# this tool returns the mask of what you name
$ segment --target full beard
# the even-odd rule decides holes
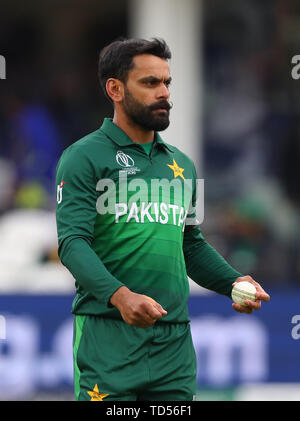
[[[143,104],[136,100],[125,86],[125,95],[123,104],[125,112],[131,121],[135,124],[141,127],[146,130],[162,131],[166,129],[170,124],[169,115],[169,111],[171,107],[170,103],[168,101],[164,100],[159,101],[149,106]],[[155,111],[159,109],[167,110],[161,112]]]

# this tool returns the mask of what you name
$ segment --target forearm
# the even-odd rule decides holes
[[[72,274],[79,286],[94,295],[98,301],[109,305],[109,299],[114,292],[124,284],[119,281],[107,270],[105,266],[93,250],[85,239],[79,237],[71,238],[66,239],[59,248],[59,256],[62,262]]]
[[[231,297],[232,284],[237,278],[243,275],[230,266],[226,260],[204,239],[199,230],[195,229],[191,229],[185,237],[184,246],[184,253],[187,272],[188,276],[194,281],[201,286],[227,296]]]

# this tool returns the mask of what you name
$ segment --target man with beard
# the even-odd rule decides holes
[[[196,198],[196,173],[193,162],[177,148],[164,142],[158,133],[169,126],[170,96],[169,87],[171,79],[168,61],[172,56],[167,45],[162,39],[145,40],[130,39],[113,42],[101,51],[99,61],[99,80],[105,94],[114,105],[113,119],[106,118],[99,129],[76,142],[65,150],[57,166],[57,222],[60,259],[73,275],[76,282],[76,294],[72,308],[74,316],[74,383],[76,400],[137,400],[160,401],[192,400],[196,390],[196,359],[190,331],[187,303],[189,293],[188,276],[200,285],[231,298],[232,284],[246,279],[257,287],[256,301],[247,301],[247,308],[234,303],[233,308],[237,311],[248,313],[261,307],[261,300],[268,301],[270,296],[249,276],[244,276],[232,268],[202,236],[194,211]],[[154,193],[154,184],[163,181],[169,183],[174,190],[161,188]],[[186,189],[186,180],[192,181]]]

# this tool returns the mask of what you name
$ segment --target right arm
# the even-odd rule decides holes
[[[66,266],[76,280],[77,284],[86,291],[90,292],[98,301],[110,306],[117,306],[125,322],[140,327],[149,327],[159,318],[166,313],[157,302],[149,302],[149,297],[132,292],[110,273],[91,247],[94,226],[97,213],[96,209],[97,193],[96,188],[97,180],[95,176],[93,166],[88,157],[75,146],[64,153],[58,164],[56,174],[56,187],[62,189],[59,193],[56,214],[58,237],[58,253],[62,263]]]

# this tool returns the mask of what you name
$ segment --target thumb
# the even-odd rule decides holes
[[[145,297],[162,315],[166,315],[167,313],[167,311],[163,309],[163,307],[157,302],[152,298],[148,296],[145,296]]]

